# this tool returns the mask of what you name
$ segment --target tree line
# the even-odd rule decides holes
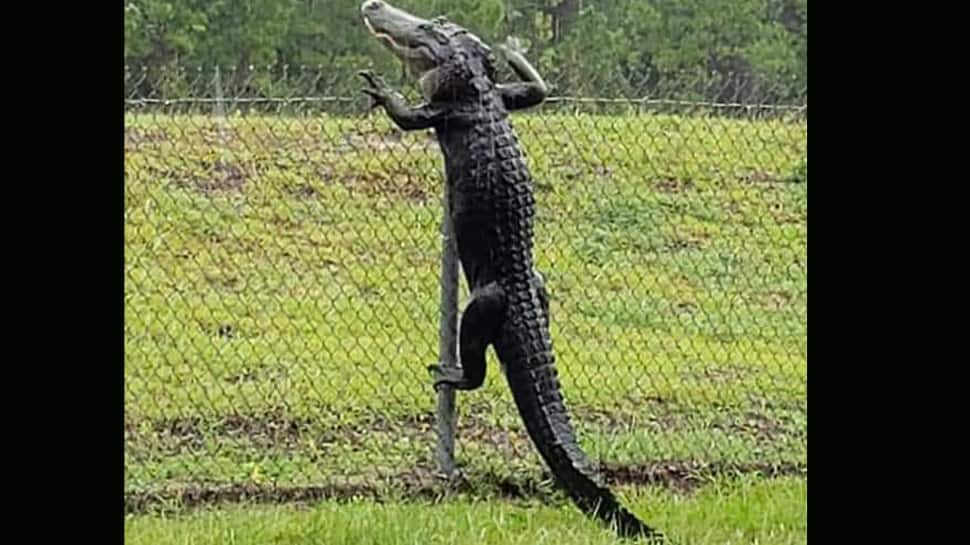
[[[801,101],[807,99],[807,0],[395,0],[393,4],[425,17],[444,15],[494,44],[513,38],[558,93],[610,97],[674,94],[726,101]],[[165,95],[192,92],[192,70],[220,67],[226,75],[225,86],[246,85],[245,92],[257,95],[294,92],[351,95],[360,87],[352,72],[368,66],[393,76],[401,66],[372,39],[360,21],[358,0],[130,0],[125,3],[125,61],[129,71],[141,70],[143,77],[131,78],[130,94]],[[249,67],[258,67],[258,78]]]

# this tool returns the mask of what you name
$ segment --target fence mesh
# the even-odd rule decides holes
[[[379,111],[368,115],[366,98],[340,92],[354,76],[311,68],[175,69],[169,74],[128,66],[125,75],[125,453],[126,503],[131,509],[166,500],[380,493],[433,489],[436,397],[426,367],[438,358],[442,160],[431,132],[401,133]],[[565,394],[583,447],[615,479],[665,471],[699,476],[705,468],[806,468],[806,360],[807,92],[789,101],[764,102],[771,88],[733,85],[730,77],[675,85],[653,82],[637,93],[599,81],[600,94],[568,93],[569,85],[552,81],[557,94],[541,107],[511,116],[537,186],[536,260],[550,293],[553,340]],[[520,422],[492,353],[486,385],[480,391],[458,394],[457,461],[471,483],[540,480],[543,468]]]

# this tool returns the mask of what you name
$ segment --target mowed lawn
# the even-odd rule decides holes
[[[448,544],[505,545],[510,544],[589,545],[625,543],[600,524],[585,517],[569,504],[546,505],[465,500],[437,503],[351,501],[301,506],[248,507],[240,506],[175,515],[140,515],[126,519],[125,542],[129,545],[277,545],[314,543],[332,545],[401,545]],[[628,494],[630,508],[663,531],[679,545],[794,545],[807,543],[807,482],[801,478],[718,480],[690,494],[680,494],[661,489],[643,488]]]
[[[393,484],[396,475],[432,466],[434,394],[425,367],[438,357],[441,159],[427,133],[400,135],[381,117],[179,116],[126,113],[125,252],[126,491],[241,484],[306,487],[339,477],[344,482]],[[730,120],[712,117],[525,114],[513,118],[537,185],[536,259],[551,294],[552,332],[565,393],[585,447],[593,457],[613,464],[677,461],[764,463],[806,461],[807,129],[803,122]],[[177,521],[135,517],[125,530],[134,543],[289,543],[326,535],[326,543],[413,543],[413,529],[427,525],[448,541],[596,543],[608,540],[569,509],[452,502],[432,507],[405,502],[197,513]],[[795,479],[702,490],[688,499],[662,490],[634,489],[638,511],[703,543],[804,543],[804,482]],[[459,459],[470,476],[536,474],[540,465],[524,433],[492,354],[485,388],[460,396]],[[372,533],[361,528],[367,520],[379,522]]]

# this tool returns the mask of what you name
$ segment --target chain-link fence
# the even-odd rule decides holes
[[[125,134],[125,410],[126,505],[133,510],[165,500],[204,501],[251,497],[281,500],[336,495],[435,492],[435,393],[426,367],[439,359],[442,161],[432,133],[401,133],[379,111],[368,115],[366,97],[328,94],[322,82],[354,79],[316,69],[240,69],[183,69],[174,95],[161,91],[160,76],[140,67],[126,69]],[[558,93],[541,107],[511,116],[537,187],[536,261],[550,291],[553,340],[564,390],[582,445],[614,481],[677,478],[682,485],[713,470],[806,470],[806,358],[807,92],[791,104],[761,103],[750,93],[725,102],[725,89],[708,82],[620,93],[603,82],[601,95]],[[502,491],[539,482],[542,466],[522,426],[492,353],[485,388],[458,396],[457,462],[472,483]]]

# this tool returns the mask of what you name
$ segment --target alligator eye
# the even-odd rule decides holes
[[[443,15],[435,17],[432,21],[436,24],[442,24],[448,22],[448,19]]]
[[[379,0],[371,0],[365,4],[364,9],[371,10],[375,10],[379,9],[383,6],[383,2]]]

